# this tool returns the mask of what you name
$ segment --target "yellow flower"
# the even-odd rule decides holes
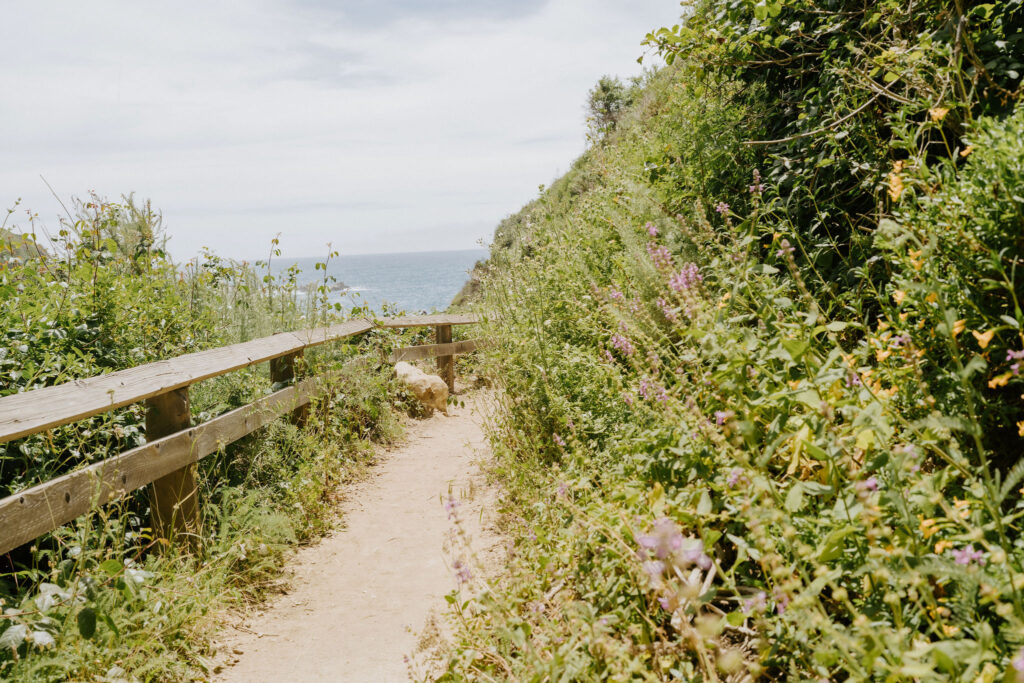
[[[935,292],[931,292],[926,296],[925,301],[929,303],[936,303],[938,299],[938,297],[936,293]]]
[[[954,505],[956,508],[961,519],[968,519],[970,512],[970,503],[966,500],[954,499]]]
[[[937,521],[932,518],[927,519],[922,519],[920,523],[919,528],[925,539],[927,539],[939,531],[937,527]]]
[[[938,122],[942,120],[949,112],[949,108],[945,107],[935,107],[928,110],[931,121]]]
[[[979,346],[983,349],[987,348],[995,333],[995,329],[993,329],[983,333],[980,333],[976,331],[972,331],[972,334],[978,342]]]
[[[960,156],[962,157],[966,157],[971,154],[973,150],[973,146],[970,145],[960,152]]]
[[[892,295],[897,305],[901,305],[906,295],[906,292],[899,290],[895,290]]]
[[[964,331],[966,321],[963,319],[954,322],[952,330],[952,335],[954,339],[961,333]]]
[[[934,545],[934,551],[936,555],[941,555],[944,551],[953,547],[952,541],[946,540],[941,540]]]
[[[958,626],[946,624],[942,624],[942,628],[944,632],[947,637],[951,637],[957,634],[961,630]]]
[[[995,388],[999,387],[1006,386],[1009,380],[1012,376],[1012,373],[1007,372],[995,377],[988,382],[988,388]]]
[[[875,353],[877,362],[882,362],[891,355],[892,351],[889,349],[877,349]]]
[[[1019,436],[1020,436],[1024,437],[1024,420],[1017,422]]]

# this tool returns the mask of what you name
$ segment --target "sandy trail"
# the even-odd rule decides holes
[[[383,453],[367,479],[349,488],[341,510],[343,527],[314,546],[300,550],[292,560],[291,591],[267,605],[265,611],[226,631],[218,648],[234,655],[238,662],[222,671],[215,680],[228,682],[337,681],[401,681],[410,679],[406,656],[416,652],[418,638],[433,613],[444,611],[444,596],[457,587],[449,541],[453,525],[444,506],[449,493],[461,501],[457,512],[474,540],[473,545],[492,543],[481,530],[481,510],[489,500],[478,465],[489,454],[481,426],[483,402],[471,394],[463,408],[451,407],[449,418],[441,415],[409,423],[407,439],[396,449]]]

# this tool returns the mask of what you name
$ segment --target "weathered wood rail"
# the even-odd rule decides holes
[[[182,534],[195,539],[200,523],[196,462],[289,412],[296,423],[302,425],[309,402],[324,393],[328,384],[326,376],[296,380],[297,363],[306,349],[359,335],[375,328],[435,327],[436,344],[398,349],[391,356],[392,362],[436,357],[440,374],[454,391],[454,355],[477,349],[477,341],[451,342],[452,326],[480,322],[476,316],[442,314],[391,318],[380,321],[351,320],[337,325],[281,334],[0,398],[0,444],[145,400],[147,444],[0,499],[0,554],[5,553],[132,491],[150,484],[150,505],[154,532],[169,539]],[[192,427],[188,387],[198,382],[269,360],[272,382],[296,382],[259,400]]]

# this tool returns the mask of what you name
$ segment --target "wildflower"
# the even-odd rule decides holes
[[[622,353],[626,356],[630,356],[635,352],[635,348],[629,340],[620,334],[616,334],[611,337],[611,343],[614,348]]]
[[[744,472],[742,468],[736,467],[731,470],[727,478],[726,484],[730,488],[736,488],[741,482],[745,484],[747,480]]]
[[[911,337],[907,334],[902,334],[891,339],[890,344],[893,348],[900,348],[911,343]]]
[[[919,528],[925,539],[930,537],[939,531],[936,520],[932,518],[927,519],[923,519],[920,521]]]
[[[664,298],[658,298],[656,302],[666,319],[671,322],[675,322],[678,316],[668,303]]]
[[[728,204],[723,201],[718,203],[713,209],[721,215],[724,215],[729,212],[730,208],[729,204]]]
[[[656,237],[659,233],[657,227],[651,221],[645,224],[645,228],[651,237]]]
[[[636,540],[639,546],[647,551],[651,551],[657,559],[664,560],[682,547],[683,537],[678,527],[674,521],[668,518],[661,518],[656,520],[650,533],[638,536]]]
[[[956,564],[967,566],[976,561],[980,565],[984,565],[983,552],[974,548],[971,544],[963,548],[950,551]]]
[[[449,519],[455,519],[457,515],[457,509],[459,506],[459,501],[453,497],[450,493],[444,505],[445,510],[448,515]]]
[[[604,352],[604,356],[606,360],[610,363],[614,363],[615,359],[614,357],[609,350],[605,349]]]
[[[753,184],[749,186],[749,193],[756,195],[760,195],[764,190],[764,186],[761,181],[761,175],[758,169],[753,169]]]
[[[611,300],[616,301],[620,301],[624,299],[622,292],[614,288],[609,290],[608,296]]]
[[[464,584],[470,582],[472,579],[472,572],[466,563],[461,558],[454,560],[452,567],[455,572],[455,576],[460,584]]]
[[[877,491],[879,487],[879,483],[876,477],[872,476],[867,479],[857,483],[857,487],[860,491],[871,492]]]
[[[726,421],[733,417],[736,414],[731,410],[729,411],[715,411],[714,415],[715,419],[716,425],[720,426],[724,425]]]
[[[560,482],[555,495],[559,498],[566,498],[568,493],[568,487],[565,482]]]
[[[852,372],[848,374],[846,381],[846,386],[849,388],[855,387],[862,386],[862,381],[858,374]]]
[[[552,437],[554,443],[560,447],[564,448],[566,444],[564,440],[563,440],[558,433],[554,433]]]
[[[647,244],[646,249],[653,263],[660,270],[672,268],[672,259],[671,252],[663,245],[657,245],[654,241]]]
[[[702,570],[707,570],[711,568],[712,564],[711,558],[705,553],[703,543],[700,539],[692,538],[687,538],[685,544],[680,539],[680,547],[675,553],[673,557],[675,564],[681,568],[685,568],[691,565],[696,565]]]
[[[934,549],[934,553],[937,555],[941,555],[944,551],[953,547],[952,541],[948,540],[940,540],[935,544]]]
[[[656,588],[661,586],[662,578],[665,568],[665,563],[659,560],[650,560],[642,563],[642,567],[644,571],[648,576],[651,586]]]
[[[767,594],[763,591],[760,591],[752,597],[744,601],[743,606],[743,611],[746,613],[757,611],[763,611],[766,607]]]
[[[623,401],[627,406],[632,407],[634,402],[633,396],[627,393],[623,393]]]
[[[791,246],[790,242],[784,238],[780,243],[780,249],[775,253],[779,258],[783,258],[794,252],[795,248]]]
[[[788,594],[780,590],[776,589],[773,596],[776,606],[776,610],[779,615],[781,615],[786,611],[791,600]]]
[[[688,263],[676,274],[671,277],[669,283],[670,288],[677,292],[681,292],[685,289],[690,289],[703,280],[703,276],[700,274],[698,266],[694,263]]]
[[[970,514],[970,505],[969,501],[965,500],[958,499],[954,499],[954,505],[957,510],[958,514],[961,519],[967,519]]]
[[[985,349],[990,343],[995,333],[995,329],[991,329],[986,332],[980,333],[976,331],[972,331],[972,334],[979,344],[980,348]]]
[[[1011,661],[1011,665],[1016,674],[1016,679],[1019,683],[1024,682],[1024,648],[1017,652],[1017,656]]]

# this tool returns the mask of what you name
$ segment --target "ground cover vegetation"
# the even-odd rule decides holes
[[[379,362],[381,350],[418,341],[379,329],[349,342],[328,345],[306,353],[304,374],[335,373],[330,397],[315,402],[302,430],[283,419],[201,461],[199,474],[203,528],[195,542],[168,546],[152,535],[146,490],[140,490],[0,558],[0,680],[195,680],[207,677],[217,661],[210,647],[218,611],[257,599],[274,587],[288,547],[324,532],[330,526],[337,485],[372,460],[371,443],[392,440],[400,432],[394,409],[412,405]],[[160,214],[130,197],[113,203],[94,197],[73,206],[59,233],[46,240],[31,220],[16,231],[4,226],[0,259],[0,396],[276,333],[331,323],[345,315],[329,298],[333,283],[327,275],[310,293],[300,293],[294,268],[277,275],[268,263],[281,256],[276,239],[263,263],[237,263],[209,253],[186,264],[175,264],[166,253]],[[144,406],[136,405],[0,446],[0,498],[77,468],[144,443]],[[199,423],[281,388],[271,385],[265,365],[196,384],[190,392],[193,423]],[[352,316],[373,315],[373,311],[355,309]]]
[[[806,0],[701,0],[685,4],[681,25],[653,31],[645,42],[669,63],[636,85],[616,87],[606,80],[595,89],[591,147],[562,178],[498,227],[489,261],[479,267],[479,308],[491,314],[489,368],[502,396],[492,431],[496,474],[505,484],[511,567],[507,577],[452,597],[460,630],[445,678],[531,680],[1024,680],[1024,463],[1024,320],[1021,254],[1024,231],[1024,108],[1019,104],[1024,14],[1020,1],[821,2]]]

